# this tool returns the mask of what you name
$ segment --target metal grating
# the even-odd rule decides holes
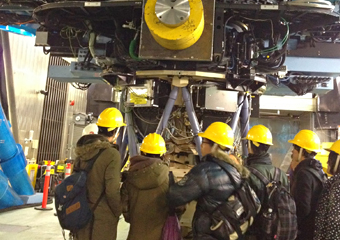
[[[50,160],[54,161],[59,159],[60,155],[60,149],[62,145],[62,138],[64,122],[64,118],[65,110],[68,88],[68,83],[58,82],[48,77],[46,84],[46,89],[45,89],[48,93],[44,100],[41,127],[40,138],[39,136],[40,141],[38,149],[37,159],[40,162],[44,160]],[[53,65],[62,66],[67,66],[70,64],[64,60],[60,57],[50,56],[49,66]]]

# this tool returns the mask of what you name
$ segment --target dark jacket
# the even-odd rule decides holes
[[[340,174],[336,174],[328,180],[326,181],[323,192],[320,198],[317,210],[315,221],[315,233],[314,240],[331,240],[340,239],[340,206],[339,208],[340,200]]]
[[[162,229],[168,215],[168,206],[166,196],[169,186],[169,168],[161,159],[142,156],[135,156],[130,159],[131,164],[128,172],[124,173],[125,179],[121,191],[123,210],[123,214],[126,221],[130,223],[130,228],[127,240],[137,240],[141,239],[150,240],[161,240]]]
[[[291,193],[296,203],[298,226],[298,240],[309,240],[313,239],[315,222],[315,217],[318,200],[321,195],[322,189],[322,184],[320,180],[310,172],[309,173],[308,169],[313,168],[317,170],[322,177],[324,174],[321,163],[317,160],[313,159],[305,159],[298,164],[294,171],[294,176],[293,176]]]
[[[84,228],[78,231],[75,239],[84,240],[90,239],[95,240],[100,240],[104,239],[111,240],[115,240],[116,238],[118,220],[121,213],[120,194],[120,174],[121,162],[119,153],[109,142],[98,135],[98,141],[93,143],[77,147],[76,150],[77,157],[75,161],[75,166],[80,165],[80,169],[85,169],[89,160],[99,153],[99,149],[105,149],[96,160],[92,168],[88,174],[87,185],[88,198],[89,206],[92,208],[103,192],[105,192],[97,207],[94,212],[94,219],[92,233],[92,238],[90,237],[91,229],[91,222]]]
[[[208,155],[203,158],[202,162],[192,168],[189,173],[184,176],[182,180],[170,187],[168,195],[169,204],[173,207],[181,206],[194,200],[197,200],[196,210],[193,219],[193,236],[194,240],[213,240],[210,229],[211,223],[209,215],[214,211],[216,207],[226,200],[235,190],[228,175],[220,166],[213,162],[209,161],[212,158],[222,163],[228,170],[235,180],[237,185],[240,185],[244,178],[249,177],[249,171],[241,165],[238,165],[224,153],[215,149],[212,155]]]
[[[265,153],[267,154],[259,155],[252,155],[250,154],[246,161],[248,166],[256,169],[263,174],[266,178],[270,180],[274,179],[274,176],[275,168],[272,164],[272,162],[269,153]],[[255,175],[251,173],[248,179],[248,181],[250,185],[257,195],[262,204],[265,204],[264,200],[267,198],[267,194],[266,187],[262,181],[255,176]],[[280,171],[280,180],[283,186],[289,191],[290,188],[288,180],[286,174],[282,171]]]
[[[271,158],[269,153],[259,155],[254,155],[250,154],[246,161],[248,166],[254,168],[260,172],[269,180],[273,180],[274,178],[275,168],[272,164]],[[266,205],[268,196],[265,184],[256,176],[251,172],[247,180],[254,191],[257,195],[261,203],[262,204]],[[256,235],[258,240],[263,239],[260,234],[262,232],[257,228],[261,227],[256,223],[259,223],[256,217],[253,224],[250,228],[247,234],[250,235]],[[283,186],[289,191],[289,183],[286,174],[280,170],[280,180]],[[258,217],[261,213],[261,210],[258,215]]]

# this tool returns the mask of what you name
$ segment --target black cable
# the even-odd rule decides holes
[[[91,83],[82,83],[72,82],[71,85],[75,88],[79,90],[85,91],[86,90],[91,86]]]

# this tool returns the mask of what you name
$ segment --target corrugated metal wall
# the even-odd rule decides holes
[[[11,62],[13,79],[15,98],[15,110],[17,117],[17,128],[19,138],[18,140],[21,145],[29,149],[27,157],[28,158],[36,157],[36,149],[34,152],[31,146],[31,142],[24,143],[24,139],[29,137],[29,131],[34,130],[33,139],[38,140],[40,133],[41,119],[43,108],[43,104],[45,96],[41,94],[37,94],[36,91],[45,90],[47,72],[49,57],[43,53],[42,48],[34,47],[35,42],[34,38],[3,32],[0,34],[8,34],[10,46],[6,46],[10,49]],[[9,104],[13,104],[10,101]]]
[[[66,102],[67,94],[67,83],[58,82],[51,78],[47,78],[46,87],[47,94],[44,101],[40,137],[39,136],[40,142],[38,150],[38,156],[37,158],[39,161],[44,160],[50,160],[54,161],[59,159],[60,149],[62,145],[62,137],[64,122],[64,118]],[[59,57],[50,57],[49,65],[67,66],[70,64]]]
[[[47,79],[47,75],[49,63],[49,55],[44,54],[41,47],[35,47],[35,38],[27,37],[1,31],[0,35],[5,34],[8,40],[2,47],[8,52],[9,56],[5,61],[10,67],[10,76],[13,80],[14,88],[14,104],[10,102],[9,104],[15,107],[15,111],[17,118],[16,128],[11,130],[18,133],[18,141],[24,148],[27,147],[28,151],[27,159],[36,158],[40,161],[46,159],[56,160],[65,158],[67,150],[68,144],[67,140],[69,128],[69,124],[72,119],[73,113],[82,112],[86,112],[86,91],[77,90],[68,83],[59,83],[51,79]],[[32,149],[32,142],[25,142],[24,140],[29,137],[30,130],[34,130],[33,139],[39,140],[39,158],[38,151]],[[52,63],[69,64],[60,58],[51,58]],[[40,90],[48,90],[48,96],[38,93]],[[75,100],[74,107],[68,104],[70,100]]]

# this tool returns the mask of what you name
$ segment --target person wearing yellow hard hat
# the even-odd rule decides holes
[[[112,108],[107,108],[99,115],[97,123],[96,123],[98,127],[98,134],[102,135],[108,138],[109,142],[114,142],[118,136],[120,128],[120,127],[127,126],[125,125],[123,117],[121,113],[117,108],[111,107]]]
[[[261,180],[264,176],[269,182],[276,181],[280,181],[283,187],[289,190],[289,183],[285,173],[281,170],[273,166],[270,154],[268,152],[269,149],[273,144],[272,134],[268,128],[262,125],[255,125],[249,130],[245,139],[248,140],[248,150],[249,154],[246,160],[247,167],[251,173],[247,180],[249,184],[254,190],[260,201],[263,206],[258,216],[265,215],[269,208],[266,204],[269,197],[267,191],[267,184]],[[258,217],[254,219],[254,224],[252,225],[247,233],[246,239],[259,239],[257,240],[273,239],[274,232],[271,233],[267,232],[262,227],[262,219]],[[274,231],[277,229],[272,229]]]
[[[292,163],[294,172],[291,181],[291,193],[296,203],[298,226],[298,233],[297,240],[309,240],[313,239],[315,222],[315,217],[318,200],[323,189],[323,185],[326,178],[325,174],[322,169],[322,164],[314,158],[320,150],[321,143],[317,134],[310,130],[301,130],[295,135],[294,139],[287,141],[293,144],[292,157]]]
[[[328,158],[328,167],[327,172],[333,176],[327,180],[324,186],[323,192],[319,200],[315,221],[315,233],[314,240],[327,240],[340,239],[340,210],[339,206],[340,200],[340,160],[340,140],[338,140],[328,149],[324,149],[330,152]]]
[[[115,108],[106,108],[99,116],[96,124],[98,127],[98,133],[83,135],[78,141],[75,151],[77,156],[74,164],[77,169],[84,170],[88,168],[89,163],[94,158],[96,159],[92,167],[87,176],[88,203],[91,208],[96,204],[98,206],[93,210],[94,220],[75,233],[75,240],[89,240],[116,239],[117,233],[117,227],[121,210],[120,186],[121,176],[120,170],[121,168],[121,158],[119,152],[112,143],[118,135],[119,128],[125,125],[123,121],[123,117],[119,110]]]
[[[144,138],[140,148],[141,155],[130,158],[130,166],[128,171],[124,173],[124,181],[121,190],[123,213],[125,220],[130,223],[130,228],[127,240],[143,239],[152,240],[158,240],[162,238],[162,229],[168,215],[168,206],[166,196],[169,186],[169,168],[161,158],[166,152],[166,145],[162,136],[156,133],[151,133]]]
[[[220,234],[219,230],[225,227],[224,222],[220,228],[211,223],[211,213],[220,205],[233,195],[235,188],[233,182],[239,187],[242,181],[249,176],[249,172],[246,168],[239,164],[229,157],[229,151],[233,149],[234,141],[234,136],[233,131],[227,123],[219,122],[214,122],[203,132],[198,134],[202,139],[201,150],[203,158],[200,163],[196,165],[177,183],[170,186],[168,196],[170,207],[177,207],[197,199],[196,210],[193,219],[193,239],[216,239],[215,234]],[[222,238],[228,238],[227,235]],[[213,232],[211,229],[215,229]],[[228,171],[227,173],[224,168]]]

